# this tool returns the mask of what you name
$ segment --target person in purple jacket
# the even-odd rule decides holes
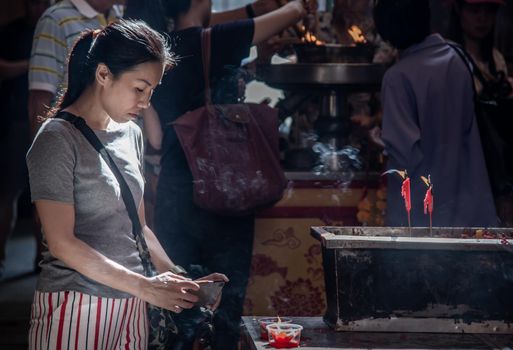
[[[430,6],[428,0],[379,0],[374,9],[374,16],[378,33],[400,51],[400,60],[386,72],[382,84],[383,124],[382,137],[389,157],[388,167],[407,171],[411,179],[412,226],[429,226],[429,216],[424,214],[423,201],[426,188],[419,177],[430,175],[433,184],[434,204],[433,225],[450,227],[493,226],[497,224],[497,216],[484,159],[474,108],[472,78],[464,60],[439,34],[430,34]],[[388,182],[387,226],[406,226],[407,217],[400,191],[401,180],[390,175]]]

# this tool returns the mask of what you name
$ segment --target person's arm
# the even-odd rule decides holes
[[[220,12],[216,12],[212,13],[210,24],[211,26],[214,25],[242,19],[248,19],[248,11],[246,7],[242,7],[236,9]],[[258,0],[246,6],[251,6],[250,12],[252,11],[255,17],[257,17],[272,11],[276,10],[278,7],[278,2],[275,0]]]
[[[28,104],[29,124],[32,138],[36,135],[39,128],[41,124],[39,118],[44,116],[48,110],[51,104],[54,97],[52,93],[48,91],[38,90],[29,90]]]
[[[157,150],[157,151],[161,149],[163,134],[158,114],[154,107],[150,105],[150,107],[142,111],[144,132],[146,136],[148,141],[153,149]]]
[[[28,60],[21,60],[11,61],[3,59],[0,59],[0,80],[11,79],[21,75],[27,72],[28,68]]]
[[[190,308],[198,299],[186,290],[198,290],[199,286],[193,282],[167,272],[155,277],[149,278],[133,272],[103,255],[81,240],[74,235],[75,213],[74,206],[68,203],[64,203],[48,200],[36,200],[35,202],[50,253],[56,258],[86,277],[115,289],[126,292],[152,304],[173,311],[181,311],[175,307]]]
[[[64,69],[68,52],[67,41],[63,29],[57,20],[48,15],[44,15],[38,22],[35,30],[29,66],[29,121],[31,128],[32,135],[34,136],[38,129],[40,124],[38,120],[38,116],[44,116],[53,99],[57,94],[58,88],[64,79]]]
[[[253,44],[258,44],[266,40],[302,19],[307,13],[304,1],[302,0],[295,0],[288,3],[284,6],[272,12],[254,18],[254,27]]]

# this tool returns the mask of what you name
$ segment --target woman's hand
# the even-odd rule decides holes
[[[191,291],[198,291],[200,287],[197,283],[178,275],[168,272],[166,272],[151,278],[145,278],[141,289],[140,298],[152,304],[169,310],[176,313],[180,313],[184,309],[188,309],[192,308],[199,298],[191,293]]]

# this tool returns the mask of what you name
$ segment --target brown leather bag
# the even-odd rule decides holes
[[[205,84],[205,106],[186,113],[172,123],[184,151],[193,176],[193,191],[194,201],[199,207],[222,215],[237,216],[248,214],[258,208],[271,205],[281,199],[287,183],[279,161],[277,110],[266,105],[254,104],[232,104],[216,105],[212,104],[210,86],[211,28],[202,31],[202,53]]]

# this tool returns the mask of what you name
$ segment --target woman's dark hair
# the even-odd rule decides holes
[[[374,10],[374,19],[377,31],[384,40],[389,42],[395,47],[399,49],[405,49],[424,40],[431,32],[430,26],[431,14],[429,0],[376,0]]]
[[[463,30],[461,24],[461,18],[460,14],[463,7],[466,6],[470,6],[463,0],[457,0],[453,6],[451,12],[449,25],[448,38],[453,41],[465,47],[464,35]],[[485,62],[489,62],[490,73],[496,76],[497,72],[495,62],[493,58],[494,39],[495,31],[495,26],[481,42],[480,47],[481,55]],[[499,6],[497,5],[489,4],[489,6]]]
[[[88,86],[93,85],[96,69],[99,63],[105,64],[114,77],[131,70],[137,65],[148,62],[159,62],[165,65],[167,70],[174,62],[174,58],[164,37],[143,22],[139,21],[121,20],[102,29],[83,33],[75,43],[68,60],[68,78],[67,87],[58,99],[57,103],[49,112],[47,117],[52,117],[59,111],[69,106],[75,102]]]

